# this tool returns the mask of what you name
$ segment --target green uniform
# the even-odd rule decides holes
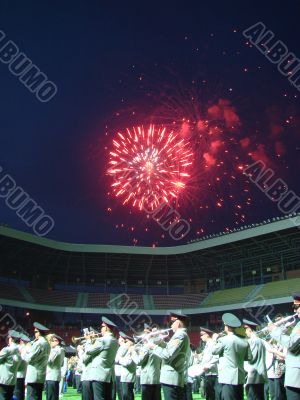
[[[0,352],[0,399],[11,399],[13,395],[14,387],[16,383],[17,379],[17,372],[18,366],[21,362],[21,358],[20,353],[18,347],[15,343],[12,343],[8,346],[3,348]]]
[[[26,383],[39,383],[43,384],[45,382],[47,365],[50,351],[50,346],[46,339],[42,336],[33,342],[32,346],[24,356],[25,361],[28,363],[26,375]]]
[[[113,334],[110,333],[100,338],[96,339],[93,344],[89,339],[85,345],[85,349],[83,357],[83,364],[85,365],[84,374],[84,379],[91,381],[108,382],[110,383],[112,379],[114,365],[116,353],[118,348],[118,343]]]
[[[167,344],[165,348],[158,346],[153,349],[153,354],[159,357],[162,361],[161,371],[160,376],[160,381],[162,384],[184,388],[186,374],[187,362],[187,356],[189,353],[190,345],[190,341],[185,328],[178,328],[169,342]]]
[[[132,354],[133,361],[137,364],[141,366],[141,370],[140,379],[141,385],[145,385],[145,384],[149,385],[158,384],[160,383],[160,375],[161,359],[157,355],[153,353],[154,352],[144,346]]]
[[[266,361],[266,349],[264,344],[262,340],[255,335],[253,335],[248,341],[251,351],[252,359],[249,363],[246,386],[247,396],[249,400],[254,400],[259,399],[264,397],[264,385],[268,380],[267,376]]]
[[[252,357],[249,345],[247,340],[234,334],[228,334],[227,336],[220,338],[214,346],[212,350],[212,354],[220,356],[218,368],[219,383],[233,385],[245,384],[245,378],[244,361],[252,360]]]
[[[244,362],[252,359],[250,348],[247,340],[232,333],[231,333],[226,336],[219,339],[212,350],[212,354],[220,356],[218,368],[218,380],[221,385],[222,383],[222,396],[223,400],[243,400],[243,386],[245,382],[245,377]]]
[[[272,337],[279,343],[287,349],[287,352],[285,360],[286,371],[285,372],[285,386],[288,388],[295,388],[297,392],[300,388],[300,323],[299,321],[293,329],[290,335],[283,333],[284,327],[280,326],[276,328],[270,333]],[[300,391],[299,393],[299,399],[300,397]]]
[[[20,353],[17,344],[12,344],[3,348],[0,352],[0,384],[5,385],[14,386],[16,382],[17,377],[17,373],[18,367],[21,361]]]
[[[49,355],[48,362],[46,372],[46,380],[53,381],[57,381],[59,382],[61,378],[61,369],[64,357],[64,353],[63,349],[59,346],[57,346],[53,348],[52,347]]]
[[[127,400],[135,399],[134,398],[134,384],[136,377],[136,365],[133,359],[131,352],[129,352],[127,348],[125,354],[124,353],[122,357],[120,357],[119,362],[121,366],[121,376],[120,380],[122,389],[122,399]]]

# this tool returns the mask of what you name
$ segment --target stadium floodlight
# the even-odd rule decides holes
[[[256,275],[257,271],[256,270],[252,270],[252,275]]]

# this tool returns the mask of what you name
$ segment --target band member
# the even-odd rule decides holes
[[[161,364],[161,359],[157,355],[153,354],[153,350],[149,349],[145,345],[148,341],[145,335],[145,339],[141,346],[137,345],[134,349],[132,356],[135,363],[141,367],[140,381],[141,385],[142,400],[161,400],[160,370]],[[153,331],[148,324],[144,324],[144,334],[146,335]],[[153,339],[149,339],[150,341],[155,342],[154,336]]]
[[[134,384],[136,376],[136,365],[133,359],[132,354],[134,346],[134,338],[128,335],[122,337],[125,341],[126,352],[123,356],[119,358],[119,362],[121,366],[121,376],[122,396],[122,400],[134,400]]]
[[[162,364],[160,376],[160,381],[162,385],[165,400],[182,400],[184,397],[184,387],[186,375],[187,359],[190,349],[190,341],[187,332],[186,326],[188,318],[187,316],[179,313],[171,312],[170,315],[170,319],[171,327],[174,333],[171,339],[164,348],[160,345],[152,343],[148,343],[147,346],[149,349],[153,349],[153,354],[157,355],[162,360]]]
[[[230,313],[226,313],[221,316],[225,327],[224,328],[227,335],[218,339],[218,335],[213,335],[213,340],[218,340],[215,344],[212,350],[212,354],[218,355],[220,356],[218,369],[219,383],[222,384],[222,400],[243,400],[243,385],[245,381],[244,361],[248,361],[252,359],[249,345],[246,339],[238,335],[236,329],[241,327],[241,321],[234,315]]]
[[[64,352],[60,345],[62,340],[60,336],[53,334],[49,335],[48,339],[51,349],[48,361],[46,372],[46,400],[59,400],[59,383],[61,379],[61,367],[63,362],[64,356]]]
[[[85,379],[91,382],[94,400],[111,400],[112,396],[112,378],[116,353],[118,346],[115,336],[117,326],[106,317],[102,317],[101,332],[101,337],[95,337],[94,333],[88,336],[87,337],[83,359],[83,362],[86,366]]]
[[[214,332],[207,328],[201,327],[200,330],[200,336],[201,340],[205,343],[205,345],[202,356],[201,364],[200,364],[203,369],[204,375],[204,384],[205,396],[206,400],[215,400],[216,396],[215,391],[216,387],[218,384],[217,369],[217,365],[219,358],[218,356],[212,354],[212,350],[215,344],[212,338]]]
[[[50,346],[46,339],[45,339],[43,335],[50,330],[38,322],[34,322],[33,326],[34,330],[35,339],[32,343],[28,343],[26,347],[27,347],[26,352],[22,354],[22,358],[28,363],[25,381],[26,381],[27,385],[27,400],[42,400],[42,393],[45,381],[46,375],[46,371],[50,350]]]
[[[82,366],[81,380],[82,390],[82,400],[93,400],[92,384],[87,375],[88,367],[89,366],[84,363],[85,352],[84,350],[86,342],[82,341],[82,345],[78,350],[78,356],[81,360]]]
[[[123,332],[120,331],[119,334],[119,340],[118,338],[119,347],[116,354],[115,361],[115,368],[116,388],[116,395],[118,396],[118,400],[122,400],[122,391],[121,376],[121,372],[122,368],[119,362],[120,358],[124,356],[127,351],[126,343],[125,338],[127,335]]]
[[[21,361],[18,367],[16,384],[14,390],[14,397],[18,400],[24,400],[25,396],[25,379],[27,368],[27,362],[21,358]],[[30,338],[26,335],[22,333],[19,333],[19,346],[18,346],[20,353],[21,354],[26,351],[26,344],[30,342]]]
[[[285,364],[286,368],[285,373],[285,383],[287,398],[289,400],[300,400],[300,320],[293,329],[290,335],[284,332],[285,327],[281,325],[277,326],[271,323],[268,327],[272,338],[273,338],[279,343],[287,349],[287,352],[285,360]],[[293,305],[294,310],[298,318],[300,318],[300,295],[293,296],[294,300]]]
[[[266,354],[266,349],[264,343],[261,339],[256,336],[255,331],[257,324],[253,322],[243,318],[243,325],[245,329],[246,335],[249,338],[248,341],[252,355],[252,359],[249,363],[249,368],[247,376],[246,388],[247,396],[248,400],[259,400],[264,398],[264,384],[267,383]]]
[[[11,400],[13,395],[14,387],[16,382],[17,376],[17,371],[21,358],[19,350],[16,341],[19,337],[19,333],[11,329],[8,333],[8,346],[4,347],[0,352],[0,400]]]

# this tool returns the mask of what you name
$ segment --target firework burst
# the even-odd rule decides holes
[[[112,141],[113,148],[110,152],[109,166],[106,173],[114,178],[111,185],[114,195],[122,200],[123,205],[129,204],[141,210],[153,210],[158,207],[161,202],[171,203],[178,200],[179,196],[184,190],[190,175],[189,171],[193,162],[193,153],[187,141],[179,135],[170,130],[165,127],[157,127],[153,124],[146,128],[140,126],[118,133],[116,138]]]

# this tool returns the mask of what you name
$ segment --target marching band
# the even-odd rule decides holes
[[[201,353],[192,352],[187,329],[188,317],[180,312],[170,312],[170,328],[161,330],[145,324],[143,334],[135,337],[129,333],[119,332],[115,323],[103,316],[101,322],[101,332],[86,329],[84,336],[72,339],[77,348],[76,365],[76,380],[77,392],[81,394],[83,400],[133,400],[137,369],[140,369],[141,400],[161,400],[163,395],[165,400],[192,400],[191,387],[196,385],[198,391],[200,380],[203,397],[207,400],[242,400],[245,394],[248,400],[300,400],[300,296],[295,295],[293,303],[294,315],[287,318],[279,318],[258,332],[256,322],[246,319],[241,320],[229,312],[222,315],[224,330],[220,333],[216,333],[207,327],[200,327],[200,337],[204,346]],[[8,343],[0,352],[0,400],[24,400],[25,388],[27,400],[41,400],[44,389],[47,400],[59,400],[66,362],[63,339],[55,334],[49,334],[49,329],[36,321],[33,325],[35,338],[32,342],[28,336],[23,333],[12,330],[8,331]]]

